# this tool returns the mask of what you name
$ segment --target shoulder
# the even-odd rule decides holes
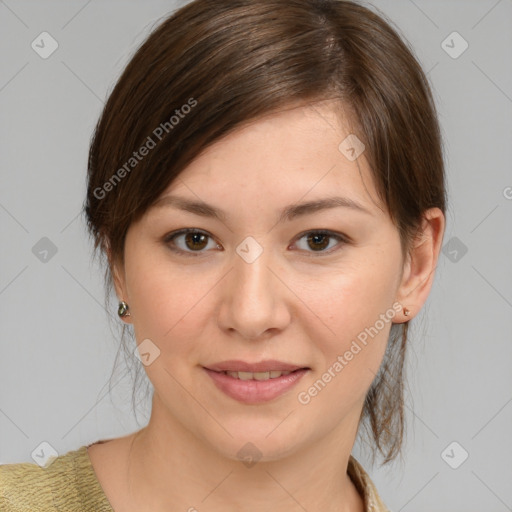
[[[52,500],[52,488],[51,483],[55,476],[55,472],[31,463],[18,463],[10,464],[0,465],[0,510],[8,512],[23,511],[43,507],[47,510],[57,510],[53,507]]]
[[[20,463],[0,465],[0,511],[5,512],[26,512],[36,510],[43,510],[47,512],[69,512],[91,510],[106,512],[112,512],[111,508],[106,506],[101,487],[96,479],[89,460],[86,445],[57,457],[43,468],[34,463]]]

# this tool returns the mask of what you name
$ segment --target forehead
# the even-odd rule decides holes
[[[238,208],[274,206],[341,195],[370,210],[379,209],[376,191],[360,139],[352,133],[350,121],[345,122],[338,103],[326,102],[292,108],[278,113],[270,114],[232,132],[206,149],[187,166],[159,198],[172,194],[206,202]]]

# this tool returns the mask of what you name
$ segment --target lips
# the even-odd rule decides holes
[[[248,404],[260,404],[277,398],[293,388],[304,375],[308,372],[310,368],[275,360],[269,360],[256,363],[250,363],[242,361],[227,361],[203,367],[206,374],[210,377],[217,388],[225,394],[238,401]]]
[[[206,366],[204,368],[218,372],[235,372],[260,373],[273,371],[288,372],[293,372],[302,368],[310,369],[307,367],[276,360],[267,360],[255,363],[250,363],[239,360],[229,360]]]
[[[232,377],[224,372],[218,372],[204,368],[204,372],[210,377],[216,388],[226,395],[235,400],[247,404],[261,404],[276,399],[290,391],[302,378],[310,370],[304,369],[299,369],[286,375],[282,375],[276,378],[270,378],[266,380],[244,380]]]

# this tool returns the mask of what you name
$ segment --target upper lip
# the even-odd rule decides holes
[[[240,360],[229,360],[205,366],[205,368],[218,372],[229,371],[252,372],[250,373],[272,371],[289,371],[291,372],[299,369],[306,368],[306,367],[275,360],[267,360],[254,363],[250,363]]]

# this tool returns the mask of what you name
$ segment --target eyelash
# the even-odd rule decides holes
[[[204,235],[213,240],[212,236],[206,232],[195,228],[187,228],[170,233],[164,237],[164,242],[172,251],[185,256],[196,257],[201,257],[206,251],[203,250],[199,251],[186,251],[178,248],[174,245],[174,239],[182,235],[190,233]],[[308,235],[322,235],[337,239],[339,243],[337,248],[332,248],[327,251],[317,251],[319,255],[329,255],[338,250],[343,245],[349,243],[349,239],[344,235],[327,230],[313,230],[300,233],[295,240],[299,240]],[[316,251],[305,251],[308,252],[313,252],[307,257],[317,257],[315,254]]]

